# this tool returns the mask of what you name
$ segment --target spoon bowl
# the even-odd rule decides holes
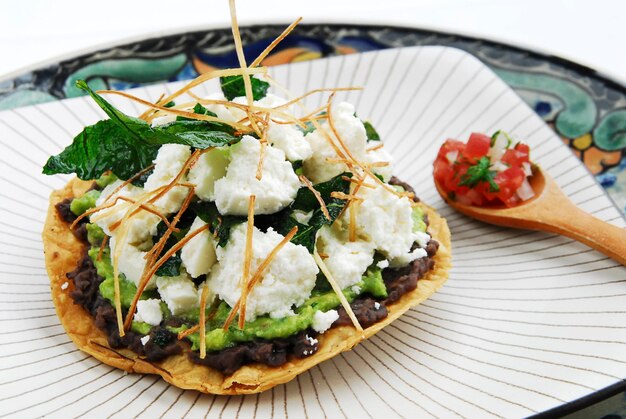
[[[487,223],[514,228],[544,231],[563,235],[583,243],[603,253],[622,264],[626,266],[626,230],[600,220],[585,212],[572,203],[548,174],[543,172],[539,166],[533,166],[533,174],[528,180],[535,194],[534,197],[513,207],[508,207],[501,205],[474,206],[460,203],[449,197],[447,193],[435,179],[435,185],[439,193],[448,204],[460,213]]]

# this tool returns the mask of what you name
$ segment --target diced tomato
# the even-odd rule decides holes
[[[507,149],[501,158],[501,161],[513,167],[522,165],[522,163],[529,162],[529,158],[528,153],[526,153],[516,149]]]
[[[523,170],[518,167],[512,167],[497,174],[494,180],[498,185],[500,189],[496,194],[499,199],[508,206],[512,206],[517,204],[519,200],[515,193],[524,181],[525,177]]]
[[[437,156],[437,158],[445,158],[448,153],[452,151],[458,151],[460,155],[465,149],[465,144],[459,140],[447,139],[441,147]]]
[[[527,155],[529,155],[530,151],[528,144],[522,143],[521,142],[516,144],[515,149],[516,150]]]
[[[479,188],[486,200],[490,202],[495,200],[498,198],[497,191],[492,193],[491,189],[491,185],[488,183],[482,183]]]
[[[476,133],[472,133],[466,145],[463,153],[466,158],[470,160],[476,160],[484,156],[488,153],[491,141],[491,138],[483,134]]]
[[[525,178],[524,172],[521,168],[517,166],[513,166],[500,173],[504,176],[506,186],[513,188],[513,190],[517,190],[522,184]]]
[[[476,206],[480,206],[484,205],[485,201],[483,194],[478,190],[474,188],[470,189],[469,189],[466,195],[470,200],[472,204]]]

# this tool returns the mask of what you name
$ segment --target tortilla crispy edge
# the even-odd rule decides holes
[[[344,351],[350,350],[362,341],[373,335],[407,311],[426,299],[440,288],[447,279],[451,263],[451,235],[445,219],[441,217],[431,208],[422,204],[429,219],[429,233],[441,244],[435,256],[435,268],[419,281],[417,289],[402,296],[400,300],[388,306],[389,316],[359,333],[351,326],[334,327],[318,337],[319,345],[315,355],[301,359],[294,359],[279,367],[271,367],[261,364],[247,364],[228,377],[209,367],[193,363],[186,354],[171,356],[160,362],[147,362],[129,349],[113,349],[109,347],[105,333],[96,327],[90,314],[72,300],[70,293],[74,288],[73,282],[67,279],[66,274],[74,269],[83,255],[84,244],[75,238],[56,210],[55,205],[64,199],[80,195],[91,186],[91,182],[73,179],[62,189],[52,192],[43,234],[46,266],[50,280],[51,292],[58,316],[67,333],[78,348],[105,363],[128,372],[158,374],[166,381],[182,389],[193,389],[204,393],[228,395],[249,394],[261,392],[291,380],[299,374]],[[62,288],[67,281],[66,289]]]

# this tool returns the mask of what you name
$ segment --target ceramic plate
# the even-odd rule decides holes
[[[87,98],[71,99],[0,113],[0,271],[2,288],[0,292],[0,412],[24,416],[119,416],[167,417],[216,415],[316,417],[410,416],[527,416],[560,406],[620,381],[626,374],[626,291],[626,268],[572,240],[543,233],[513,230],[478,223],[453,212],[439,198],[432,183],[431,165],[439,145],[448,137],[464,139],[473,131],[492,132],[501,128],[531,144],[532,155],[578,205],[600,218],[624,227],[625,221],[583,165],[528,106],[510,88],[476,58],[457,49],[441,47],[416,47],[341,56],[271,68],[270,73],[296,95],[318,87],[365,86],[364,90],[337,95],[355,104],[359,115],[372,121],[395,158],[396,174],[413,185],[421,198],[448,218],[453,234],[453,267],[449,282],[434,296],[349,353],[335,357],[290,382],[258,395],[229,397],[205,395],[172,387],[155,376],[129,375],[101,363],[77,350],[59,325],[50,297],[40,236],[50,191],[62,187],[69,177],[40,175],[41,167],[50,154],[58,153],[82,127],[104,116]],[[183,83],[140,88],[135,93],[152,101]],[[125,111],[136,114],[141,110],[127,102],[112,100]],[[323,99],[311,96],[305,105],[314,110]],[[200,95],[217,89],[217,84],[207,84]]]

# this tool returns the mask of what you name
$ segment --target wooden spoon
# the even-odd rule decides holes
[[[535,193],[535,197],[514,207],[508,208],[504,206],[487,206],[481,207],[462,204],[449,198],[447,194],[435,179],[435,185],[439,193],[448,204],[461,213],[473,218],[492,224],[516,228],[546,231],[566,236],[583,243],[603,253],[622,264],[626,266],[626,230],[600,220],[583,211],[571,202],[549,175],[543,173],[538,166],[533,166],[533,175],[528,179]]]

